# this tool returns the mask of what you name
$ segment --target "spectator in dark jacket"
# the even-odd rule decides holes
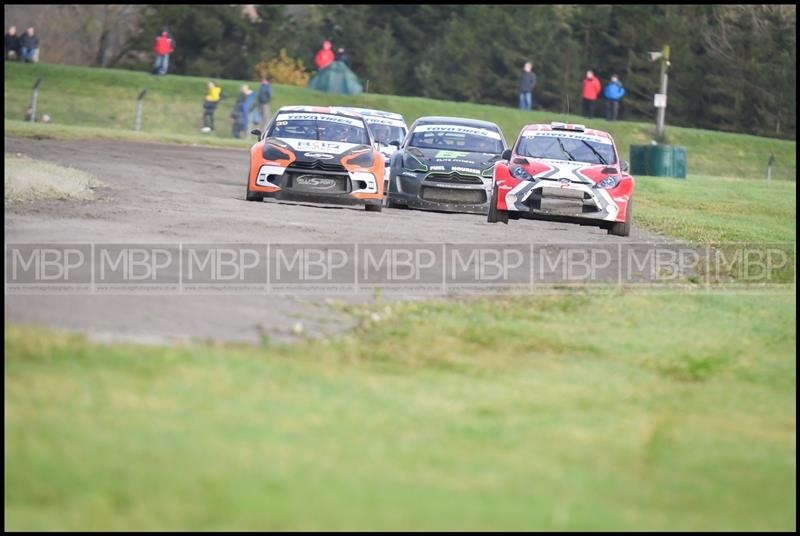
[[[5,59],[12,60],[20,60],[20,37],[17,33],[15,26],[10,26],[5,36]]]
[[[26,32],[26,33],[21,36],[20,41],[21,57],[24,62],[28,63],[38,61],[39,38],[35,34],[34,27],[29,27]]]
[[[349,66],[349,57],[344,47],[339,47],[335,54],[335,61],[340,61],[344,63]]]
[[[613,121],[617,120],[619,109],[619,105],[621,100],[625,94],[625,90],[618,78],[617,74],[613,74],[609,83],[604,90],[604,96],[606,100],[606,113],[608,121]]]
[[[254,122],[264,124],[271,118],[270,104],[272,96],[271,85],[269,81],[266,77],[262,77],[257,99],[258,103],[258,112],[259,120]]]
[[[532,70],[532,66],[531,62],[525,62],[519,83],[519,108],[523,110],[531,110],[533,97],[532,99],[533,90],[536,84],[536,75]]]

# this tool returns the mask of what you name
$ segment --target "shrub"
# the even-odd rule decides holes
[[[310,76],[301,60],[296,60],[287,55],[286,49],[281,49],[277,58],[261,61],[255,67],[255,76],[259,78],[266,76],[272,83],[293,85],[303,87],[307,86]]]

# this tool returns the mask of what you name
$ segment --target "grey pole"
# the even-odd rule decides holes
[[[36,117],[37,107],[39,86],[40,86],[42,79],[38,78],[35,83],[33,87],[32,100],[31,105],[32,111],[31,118],[31,122],[36,122]]]
[[[660,59],[661,63],[660,89],[659,90],[660,94],[665,95],[667,94],[668,81],[667,69],[669,65],[669,57],[670,49],[669,45],[664,45],[662,55]],[[657,138],[660,142],[663,141],[665,132],[665,119],[666,103],[665,106],[657,108],[657,117],[656,134]]]
[[[146,93],[146,89],[143,89],[139,95],[137,99],[136,107],[135,122],[134,130],[139,131],[141,127],[141,117],[143,101]]]
[[[770,157],[768,161],[767,176],[767,181],[771,180],[772,170],[775,159],[775,155],[772,151]]]

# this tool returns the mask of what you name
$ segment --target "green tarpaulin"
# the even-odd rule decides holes
[[[362,86],[357,76],[349,69],[345,63],[338,61],[334,61],[328,66],[317,73],[308,83],[308,88],[320,91],[347,94],[357,94],[363,91]]]

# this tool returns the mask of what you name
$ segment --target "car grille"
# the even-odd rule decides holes
[[[482,204],[486,202],[486,191],[482,189],[458,189],[423,186],[421,190],[420,196],[423,200],[436,202],[470,204]]]
[[[332,172],[347,173],[346,169],[340,163],[328,163],[317,160],[311,161],[296,161],[292,163],[288,169],[288,171],[296,170],[301,171],[319,170],[320,171]]]
[[[435,173],[430,173],[426,176],[426,180],[438,182],[445,182],[461,184],[483,184],[483,180],[475,175],[463,175],[457,172],[443,173],[433,172]]]

